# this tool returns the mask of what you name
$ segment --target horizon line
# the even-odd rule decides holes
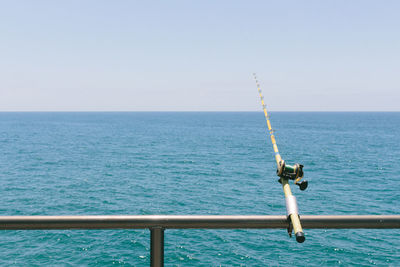
[[[262,110],[256,111],[258,110],[0,110],[0,113],[41,113],[58,113],[56,112],[69,113],[67,112],[74,113],[84,112],[91,113],[101,112],[108,113],[115,113],[122,112],[120,113],[137,112],[222,112],[263,112]],[[304,113],[311,112],[323,112],[327,113],[332,112],[364,112],[400,112],[400,110],[269,110],[269,112],[306,112]]]

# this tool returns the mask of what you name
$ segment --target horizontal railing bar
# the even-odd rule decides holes
[[[31,230],[74,229],[141,229],[159,227],[167,229],[268,229],[288,228],[288,223],[285,216],[275,215],[263,216],[265,215],[89,215],[84,215],[80,216],[0,216],[0,230]],[[352,228],[362,228],[389,229],[400,228],[400,215],[301,215],[301,221],[304,228],[320,228],[324,229],[333,228],[339,229]]]

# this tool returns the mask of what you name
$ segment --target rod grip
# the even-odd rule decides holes
[[[296,240],[297,242],[302,243],[305,241],[305,238],[303,230],[301,224],[300,219],[298,214],[292,214],[291,213],[290,218],[293,228],[294,234],[295,232]]]
[[[297,202],[295,196],[291,195],[287,195],[285,199],[286,201],[286,205],[287,215],[290,219],[296,238],[296,242],[303,243],[305,240],[304,232],[303,231],[298,213],[298,209]]]

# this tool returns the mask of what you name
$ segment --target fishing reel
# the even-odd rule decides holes
[[[294,180],[294,183],[299,186],[300,190],[302,190],[302,191],[306,189],[308,185],[308,181],[306,180],[300,181],[303,177],[304,174],[303,169],[304,166],[300,164],[296,163],[296,164],[292,166],[290,165],[286,165],[284,160],[280,160],[277,171],[277,174],[280,178]],[[281,182],[281,179],[279,179],[279,182]]]

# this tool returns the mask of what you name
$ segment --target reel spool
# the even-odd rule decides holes
[[[303,169],[304,166],[300,164],[296,163],[296,164],[292,166],[290,165],[286,165],[285,161],[281,160],[279,163],[277,170],[277,176],[286,179],[294,180],[294,183],[299,186],[300,190],[304,191],[307,187],[308,185],[308,181],[306,180],[300,181],[303,177],[304,174]]]

